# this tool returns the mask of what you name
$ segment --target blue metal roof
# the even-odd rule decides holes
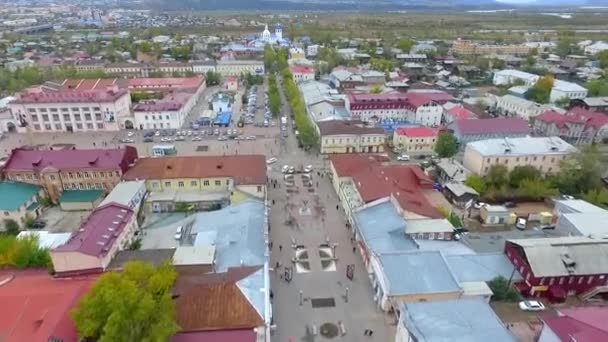
[[[414,250],[418,248],[415,242],[405,236],[405,231],[406,223],[403,217],[397,211],[391,202],[387,201],[361,210],[354,213],[353,216],[356,226],[367,248],[373,253],[379,253],[393,251]]]
[[[416,251],[412,252],[392,252],[380,254],[378,256],[379,261],[383,268],[384,277],[387,282],[388,289],[387,294],[391,296],[408,295],[434,293],[441,293],[460,292],[462,289],[443,256],[439,251]]]
[[[513,342],[517,340],[502,324],[490,306],[479,298],[462,299],[446,301],[423,302],[402,304],[400,310],[401,314],[399,324],[403,325],[412,336],[419,342]]]
[[[445,257],[450,267],[460,282],[475,282],[480,281],[487,282],[499,276],[501,276],[507,279],[511,278],[515,281],[522,280],[521,275],[517,272],[512,264],[503,253],[490,253],[488,254],[458,255],[449,255]]]
[[[190,234],[197,234],[194,244],[196,246],[210,244],[216,246],[216,272],[225,272],[229,267],[265,265],[265,210],[263,202],[256,200],[248,200],[238,204],[229,206],[220,210],[196,214]]]

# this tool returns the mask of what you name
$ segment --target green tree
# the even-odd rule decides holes
[[[456,138],[452,134],[444,132],[439,133],[435,147],[435,151],[440,158],[448,158],[454,156],[458,151],[458,142]]]
[[[192,49],[193,49],[192,45],[182,45],[184,46],[179,46],[171,48],[170,53],[172,57],[178,60],[190,60],[192,56]]]
[[[14,235],[4,234],[6,235],[0,235],[0,268],[9,267],[20,269],[33,268],[47,268],[51,266],[51,260],[47,249],[40,247],[38,237],[32,235],[17,239]]]
[[[499,164],[495,164],[497,165],[492,165],[489,169],[485,179],[488,185],[498,188],[502,187],[503,185],[507,184],[509,171],[506,166]]]
[[[475,190],[481,195],[485,194],[488,188],[486,181],[481,177],[477,175],[471,175],[465,180],[465,184]]]
[[[542,176],[540,172],[536,167],[525,165],[527,166],[515,166],[509,175],[509,185],[513,188],[518,188],[523,180],[533,180],[538,179]]]
[[[540,179],[523,179],[519,185],[518,191],[519,195],[525,198],[533,200],[542,200],[549,197],[554,196],[558,194],[557,190],[551,187],[551,185],[548,181]]]
[[[111,272],[103,274],[96,282],[90,292],[81,299],[72,314],[72,318],[76,326],[80,338],[84,340],[93,340],[102,342],[111,341],[166,341],[179,330],[175,320],[175,309],[171,294],[171,289],[176,278],[176,273],[169,263],[163,265],[157,268],[150,264],[139,262],[130,262],[125,265],[123,272]]]
[[[534,86],[530,88],[526,94],[526,97],[531,100],[540,103],[548,103],[550,99],[550,94],[554,83],[554,79],[552,75],[547,75],[539,79]]]
[[[561,57],[565,57],[567,55],[576,53],[574,34],[571,32],[565,32],[560,34],[556,47],[554,52]]]
[[[221,81],[221,77],[219,73],[214,72],[210,70],[206,73],[206,85],[208,86],[212,86],[219,85]]]
[[[379,58],[371,58],[369,62],[370,66],[371,69],[384,72],[387,71],[392,71],[394,67],[394,65],[393,61],[387,59]]]
[[[553,179],[555,185],[562,194],[584,194],[593,189],[597,189],[602,187],[602,183],[601,178],[606,169],[606,157],[594,146],[589,146],[583,148],[560,162],[560,170]]]
[[[589,96],[608,96],[608,79],[600,79],[596,80],[591,80],[587,82],[586,82],[585,86],[588,90],[589,92]]]
[[[5,219],[4,222],[4,228],[6,233],[11,235],[15,235],[19,234],[20,230],[19,223],[12,219]]]
[[[596,57],[600,64],[600,68],[606,69],[607,67],[608,69],[608,50],[604,50],[600,52],[596,55]]]
[[[372,94],[378,94],[382,93],[382,88],[378,86],[376,86],[372,88],[371,87],[370,92]]]
[[[520,296],[518,292],[514,289],[512,287],[509,280],[501,276],[499,276],[487,283],[493,294],[491,299],[494,301],[501,301],[514,302],[519,300]]]
[[[414,41],[410,39],[405,38],[398,41],[397,47],[403,51],[405,53],[409,53],[412,47],[415,43]]]
[[[596,205],[604,208],[608,208],[608,191],[604,188],[598,188],[596,189],[591,189],[585,193],[583,194],[582,198],[586,201]]]

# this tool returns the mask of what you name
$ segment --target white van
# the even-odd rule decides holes
[[[183,227],[182,226],[178,226],[175,233],[174,238],[177,240],[181,240],[182,235],[182,231]]]

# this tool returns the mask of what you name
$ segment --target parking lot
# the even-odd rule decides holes
[[[54,233],[67,232],[72,232],[78,229],[81,223],[90,213],[90,211],[62,211],[60,207],[56,206],[55,207],[45,208],[38,219],[44,221],[46,225],[44,229]]]

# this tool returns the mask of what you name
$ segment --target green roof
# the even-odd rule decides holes
[[[79,202],[94,202],[103,195],[103,190],[64,190],[59,200],[60,203]]]
[[[0,210],[5,211],[15,211],[36,195],[40,191],[40,187],[31,184],[8,182],[0,182]]]

